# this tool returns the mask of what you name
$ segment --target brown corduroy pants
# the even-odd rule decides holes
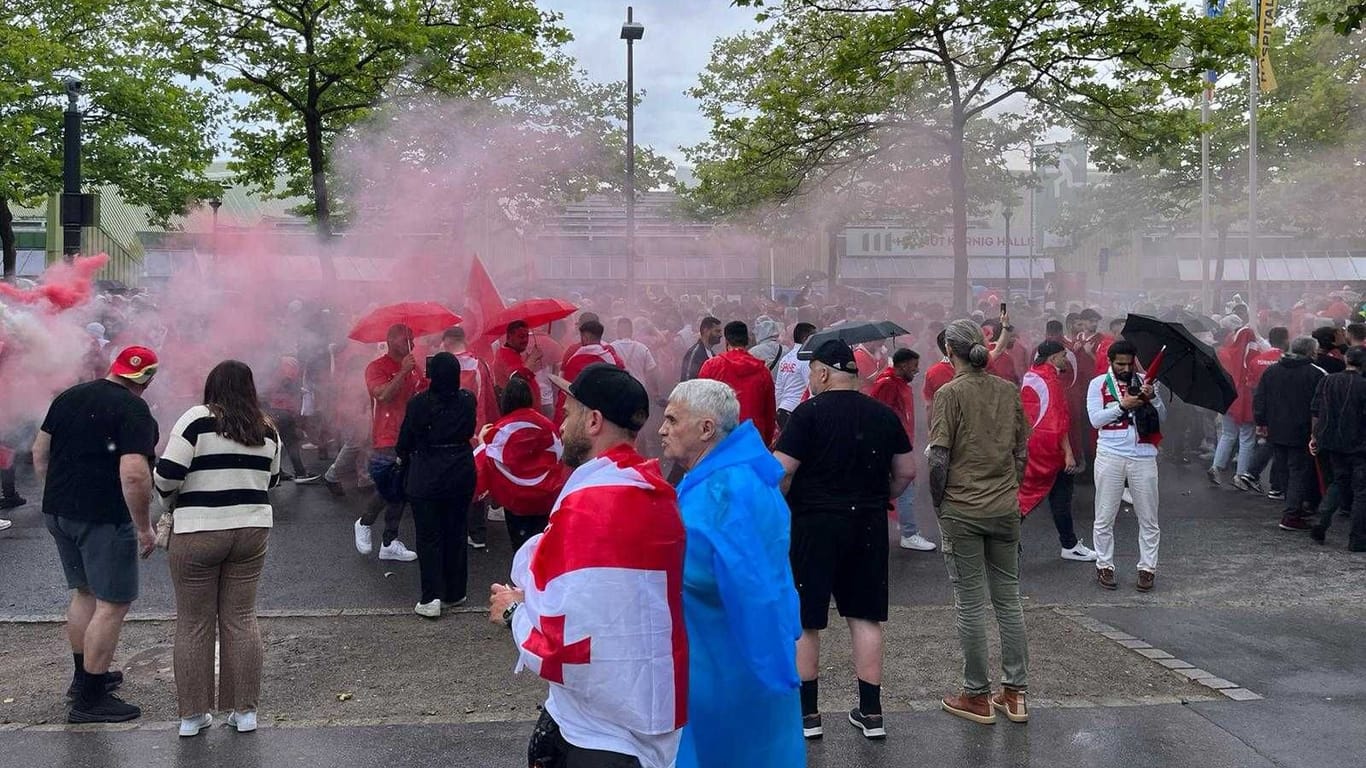
[[[270,528],[243,528],[172,535],[168,550],[177,609],[173,659],[179,714],[183,718],[214,711],[214,661],[216,636],[220,644],[218,691],[218,710],[254,711],[258,701],[264,649],[256,616],[256,594],[266,555]]]

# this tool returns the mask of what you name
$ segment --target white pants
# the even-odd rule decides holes
[[[1094,547],[1097,553],[1097,568],[1114,568],[1114,524],[1127,483],[1132,495],[1134,510],[1140,526],[1139,545],[1140,555],[1138,570],[1155,572],[1158,558],[1160,531],[1158,520],[1158,470],[1156,457],[1129,458],[1099,453],[1094,463],[1095,497]]]

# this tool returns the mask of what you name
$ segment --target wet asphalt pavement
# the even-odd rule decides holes
[[[1198,466],[1162,465],[1162,543],[1157,590],[1144,596],[1133,589],[1138,534],[1132,515],[1121,515],[1117,536],[1118,592],[1097,589],[1092,565],[1059,560],[1057,537],[1045,510],[1025,522],[1023,589],[1031,602],[1076,610],[1264,698],[1251,701],[1222,700],[1152,706],[1037,708],[1029,725],[977,726],[931,711],[890,714],[886,743],[867,743],[829,714],[826,738],[808,750],[811,766],[949,765],[1282,766],[1359,766],[1366,749],[1366,557],[1345,552],[1345,525],[1338,524],[1325,548],[1276,527],[1279,508],[1271,502],[1207,484]],[[248,737],[217,729],[206,738],[183,742],[159,728],[83,733],[29,728],[1,734],[0,766],[215,766],[524,765],[525,724],[268,728]],[[354,608],[409,610],[417,597],[417,565],[362,557],[353,549],[351,525],[361,504],[355,493],[338,503],[323,487],[288,487],[276,491],[277,517],[260,598],[261,610],[291,613]],[[55,552],[35,506],[7,513],[16,526],[0,535],[0,633],[14,619],[61,615],[66,599]],[[940,556],[894,550],[891,565],[892,599],[898,606],[943,605],[952,602]],[[490,522],[488,550],[471,552],[471,601],[482,601],[488,582],[506,580],[510,550],[502,524]],[[174,609],[164,556],[158,553],[145,566],[137,615],[168,613]],[[1077,532],[1090,544],[1090,488],[1077,487]],[[919,518],[927,537],[938,539],[923,486]],[[411,521],[405,521],[403,540],[412,545]],[[21,490],[36,494],[21,474]]]

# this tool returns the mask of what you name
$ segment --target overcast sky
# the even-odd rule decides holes
[[[714,40],[754,27],[754,9],[735,9],[729,0],[634,0],[635,20],[645,25],[645,37],[635,45],[635,88],[647,92],[636,112],[636,141],[649,146],[679,163],[683,160],[678,148],[705,140],[709,126],[698,110],[697,102],[683,93],[692,86],[709,59]],[[560,12],[575,39],[567,48],[594,81],[607,82],[625,79],[625,42],[618,39],[628,3],[608,0],[539,0],[540,7]]]

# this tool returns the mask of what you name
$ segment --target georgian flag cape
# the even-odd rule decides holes
[[[1065,454],[1061,441],[1068,439],[1071,423],[1068,407],[1067,389],[1063,385],[1056,370],[1051,364],[1045,362],[1034,366],[1022,377],[1021,400],[1025,417],[1032,427],[1028,448],[1027,465],[1017,495],[1021,515],[1025,516],[1037,506],[1048,494],[1061,471],[1065,468]]]
[[[493,502],[515,515],[548,515],[570,475],[570,469],[561,463],[562,447],[556,426],[541,413],[530,407],[511,412],[484,429],[480,435],[475,454],[477,478],[475,499],[491,496]]]
[[[685,535],[674,490],[660,475],[657,462],[644,460],[630,445],[619,445],[574,470],[555,505],[546,532],[530,539],[515,556],[511,581],[525,592],[525,602],[513,615],[513,634],[520,653],[516,671],[529,668],[551,684],[547,708],[572,744],[576,733],[599,733],[624,729],[637,734],[660,735],[682,728],[687,718],[688,647],[682,606]]]

